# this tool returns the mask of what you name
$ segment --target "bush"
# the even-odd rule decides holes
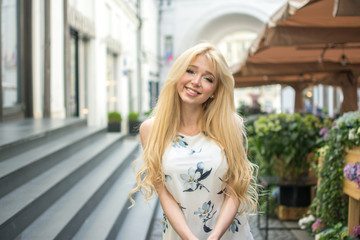
[[[120,113],[119,112],[115,112],[115,111],[113,112],[109,112],[108,115],[108,122],[111,123],[118,123],[122,121],[122,118]]]
[[[128,115],[128,120],[131,121],[138,121],[139,117],[139,114],[135,112],[130,112]]]
[[[321,120],[312,115],[305,115],[304,117],[299,114],[288,114],[282,113],[280,114],[271,114],[267,116],[261,116],[254,122],[254,134],[249,137],[249,148],[251,153],[256,160],[258,165],[261,166],[259,170],[259,175],[276,175],[285,179],[295,180],[299,177],[306,175],[309,169],[310,163],[307,159],[309,153],[311,153],[318,145],[319,132],[321,125]]]

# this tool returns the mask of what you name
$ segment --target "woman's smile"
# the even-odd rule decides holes
[[[192,61],[183,75],[179,80],[177,84],[177,90],[183,104],[188,104],[200,106],[208,100],[214,93],[216,89],[217,83],[215,77],[215,72],[212,65],[207,58],[203,55],[199,55]]]

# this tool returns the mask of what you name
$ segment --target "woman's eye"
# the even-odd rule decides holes
[[[189,69],[187,69],[186,72],[192,74],[194,74],[194,71]]]
[[[205,77],[205,78],[208,82],[213,83],[213,79],[209,77]]]

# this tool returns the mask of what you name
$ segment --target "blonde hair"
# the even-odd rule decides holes
[[[164,184],[164,176],[162,166],[162,158],[166,148],[173,140],[176,136],[180,125],[181,105],[180,98],[176,86],[178,81],[185,72],[190,64],[197,56],[202,55],[206,57],[212,65],[218,80],[214,96],[203,104],[203,112],[199,123],[201,130],[205,132],[207,137],[211,138],[221,146],[227,161],[227,170],[223,177],[223,182],[228,186],[231,193],[239,199],[240,203],[240,214],[247,210],[248,212],[255,211],[257,206],[257,194],[255,186],[255,178],[254,174],[255,166],[248,160],[246,151],[247,143],[243,120],[235,111],[233,92],[234,88],[234,79],[226,62],[220,51],[210,44],[206,43],[200,43],[182,53],[175,62],[169,72],[168,76],[160,94],[158,102],[153,112],[154,121],[147,140],[143,150],[143,155],[144,163],[137,173],[136,180],[138,185],[130,192],[129,197],[134,206],[135,201],[130,197],[136,192],[140,190],[148,201],[155,192],[155,183]]]

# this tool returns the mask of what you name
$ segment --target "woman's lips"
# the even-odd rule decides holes
[[[186,89],[188,94],[192,96],[196,96],[200,94],[201,93],[191,88],[187,87],[184,88]]]

